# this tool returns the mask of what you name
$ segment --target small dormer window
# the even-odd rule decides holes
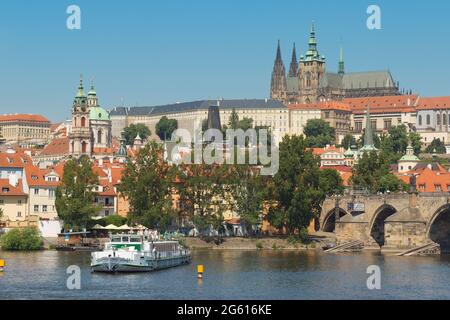
[[[36,180],[39,178],[37,176],[33,175],[32,178],[32,180]]]
[[[98,117],[101,118],[101,113],[100,114],[99,112]]]
[[[3,193],[8,193],[9,192],[9,188],[7,187],[3,187],[2,190]]]

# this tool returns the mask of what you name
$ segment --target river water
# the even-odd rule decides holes
[[[385,256],[373,253],[366,253],[335,255],[318,252],[268,251],[240,251],[236,250],[224,251],[211,250],[193,252],[193,264],[152,273],[126,274],[91,274],[89,268],[90,254],[85,252],[68,252],[46,251],[28,253],[0,252],[0,258],[7,261],[7,270],[0,274],[0,299],[180,299],[184,300],[197,299],[390,299],[450,299],[450,257],[405,257]],[[67,290],[67,266],[78,265],[81,269],[81,290]],[[378,265],[381,270],[381,290],[371,290],[367,289],[367,268],[371,265]],[[203,264],[205,269],[204,278],[201,282],[197,279],[196,268],[197,264]]]

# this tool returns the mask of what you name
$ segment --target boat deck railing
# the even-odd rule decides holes
[[[148,252],[144,253],[136,251],[120,251],[122,250],[115,251],[115,254],[107,254],[107,252],[96,252],[92,254],[92,258],[98,261],[111,258],[119,260],[128,261],[135,261],[140,259],[145,258],[149,260],[155,260],[168,259],[173,258],[186,257],[190,255],[190,251],[186,249],[181,250],[164,252],[151,252],[153,253]]]

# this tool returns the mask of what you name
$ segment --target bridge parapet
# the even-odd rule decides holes
[[[438,217],[442,217],[442,212],[449,211],[448,226],[444,225],[444,229],[437,232],[437,237],[443,237],[442,233],[448,231],[448,236],[450,240],[450,192],[443,193],[400,193],[381,195],[350,195],[329,198],[324,202],[320,222],[322,230],[333,228],[339,244],[351,240],[358,240],[363,241],[366,247],[376,246],[402,250],[425,245],[431,241],[431,227]]]

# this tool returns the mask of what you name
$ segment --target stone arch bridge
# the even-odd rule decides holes
[[[424,246],[432,241],[440,245],[441,252],[450,252],[450,193],[408,193],[403,194],[375,195],[370,196],[362,195],[353,195],[327,198],[323,204],[320,219],[320,230],[327,232],[335,232],[338,245],[352,240],[359,240],[364,242],[365,247],[381,248],[383,250],[406,250]]]

